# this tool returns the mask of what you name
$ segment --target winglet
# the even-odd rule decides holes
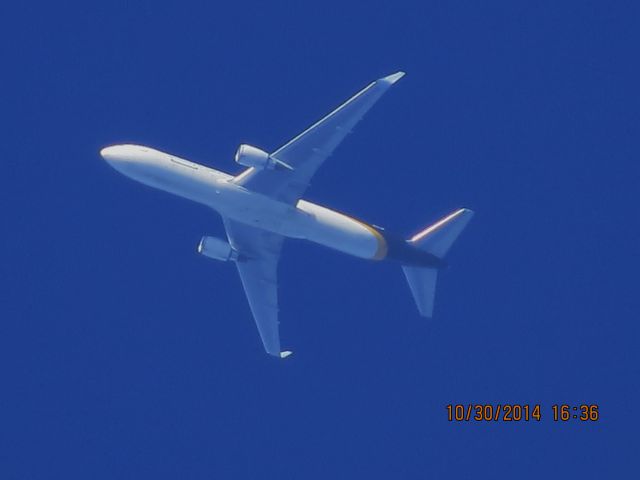
[[[284,359],[291,355],[294,352],[290,351],[283,351],[281,352],[280,353],[280,358]]]
[[[395,73],[379,79],[379,81],[384,82],[385,82],[391,85],[395,83],[402,78],[405,74],[405,72],[401,71]]]

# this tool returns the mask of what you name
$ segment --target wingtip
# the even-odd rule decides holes
[[[399,71],[395,73],[382,78],[379,80],[385,82],[391,85],[395,83],[399,80],[404,76],[405,76],[405,72],[401,71]]]
[[[284,351],[280,352],[280,358],[282,359],[286,358],[292,354],[294,352],[290,351]]]

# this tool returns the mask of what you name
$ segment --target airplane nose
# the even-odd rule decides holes
[[[118,147],[111,146],[110,147],[106,147],[101,150],[100,154],[105,161],[112,164],[122,158],[118,155],[117,148]]]
[[[127,176],[137,175],[141,169],[144,169],[153,163],[154,157],[150,158],[145,149],[136,145],[120,144],[108,146],[100,150],[100,154],[105,161],[112,167],[119,172]]]

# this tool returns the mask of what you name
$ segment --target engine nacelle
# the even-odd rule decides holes
[[[281,169],[294,170],[291,166],[286,163],[271,156],[266,152],[256,147],[242,143],[236,152],[235,157],[235,161],[239,164],[244,166],[251,167],[261,170],[266,169],[270,170],[277,169]]]
[[[248,167],[253,167],[257,169],[274,169],[276,165],[275,161],[270,157],[268,153],[256,147],[250,145],[242,144],[239,147],[235,155],[235,161],[239,164]]]
[[[231,247],[228,242],[215,237],[203,236],[197,248],[198,253],[210,258],[221,261],[236,261],[238,258],[238,252]]]

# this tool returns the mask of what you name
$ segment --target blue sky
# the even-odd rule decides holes
[[[326,2],[296,4],[288,2],[128,2],[7,5],[2,6],[2,151],[5,169],[0,181],[3,216],[0,328],[0,475],[3,479],[76,478],[527,478],[558,477],[602,478],[637,470],[638,334],[638,182],[639,126],[638,5],[633,2]],[[288,362],[277,362],[264,354],[234,267],[200,258],[194,250],[202,234],[224,234],[216,213],[124,178],[99,159],[99,148],[124,141],[145,144],[236,174],[239,170],[231,158],[240,142],[273,150],[372,80],[401,69],[408,73],[375,107],[316,176],[308,198],[408,236],[456,207],[466,206],[478,212],[449,255],[450,269],[440,276],[434,320],[419,318],[399,266],[365,262],[303,242],[287,242],[280,267],[280,298],[283,345],[297,352]],[[538,423],[449,423],[444,406],[450,403],[517,403],[542,404],[543,419]],[[551,404],[599,403],[602,418],[598,423],[553,422]]]

